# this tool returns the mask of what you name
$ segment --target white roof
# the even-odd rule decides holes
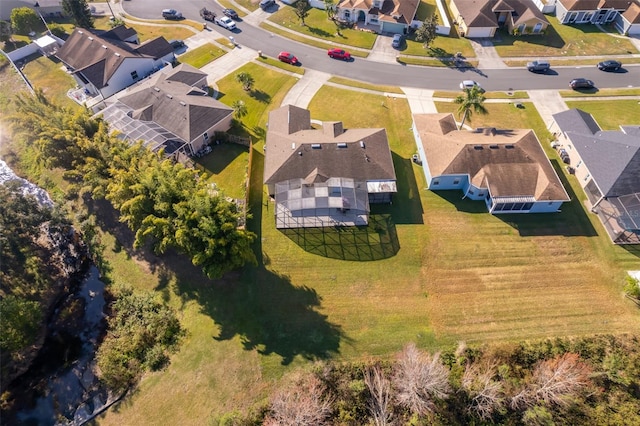
[[[35,43],[41,48],[43,48],[49,46],[53,44],[57,44],[57,41],[52,37],[48,35],[39,38],[35,40]]]

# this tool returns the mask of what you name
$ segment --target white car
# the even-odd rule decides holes
[[[460,87],[461,90],[470,89],[474,87],[478,87],[480,90],[480,91],[484,91],[483,90],[480,85],[480,84],[472,80],[465,80],[461,82],[459,87]]]
[[[214,21],[216,24],[231,31],[232,31],[236,29],[236,25],[234,21],[230,18],[226,16],[215,17]]]

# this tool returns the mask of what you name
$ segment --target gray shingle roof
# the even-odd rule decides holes
[[[343,129],[340,122],[329,122],[321,129],[312,129],[309,110],[288,105],[269,112],[269,120],[265,158],[265,167],[264,182],[270,184],[296,178],[306,179],[310,181],[324,177],[344,177],[362,181],[381,180],[397,180],[385,129]]]
[[[590,114],[578,109],[573,109],[552,115],[560,128],[570,140],[585,164],[588,168],[591,175],[605,197],[611,197],[640,192],[640,131],[637,126],[622,126],[620,131],[604,131],[599,128]]]

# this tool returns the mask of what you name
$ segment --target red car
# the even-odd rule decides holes
[[[279,53],[278,58],[281,61],[292,65],[296,65],[300,63],[299,62],[297,58],[292,54],[284,51]]]
[[[328,53],[329,57],[337,59],[342,59],[346,61],[352,60],[351,59],[351,54],[348,52],[344,50],[336,48],[335,48],[328,50]]]

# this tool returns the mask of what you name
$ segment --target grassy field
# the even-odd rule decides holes
[[[225,143],[218,145],[213,145],[213,151],[207,156],[197,159],[196,162],[200,168],[210,174],[209,181],[214,183],[223,191],[226,196],[243,199],[245,198],[245,185],[247,173],[248,155],[248,148],[238,144],[230,143]]]
[[[375,91],[381,92],[402,94],[403,92],[399,87],[395,86],[388,86],[378,85],[362,82],[341,77],[334,77],[329,78],[329,82],[330,82],[346,86],[365,89]]]
[[[605,88],[601,89],[589,91],[581,90],[583,91],[571,90],[562,90],[558,92],[563,98],[582,97],[590,97],[595,98],[599,97],[614,96],[618,97],[623,96],[632,96],[636,97],[640,96],[640,88],[627,88],[613,89]]]
[[[267,56],[263,54],[262,56],[257,58],[257,61],[269,66],[293,73],[303,75],[306,70],[301,66],[296,66],[282,62],[276,58],[272,58]]]
[[[405,42],[400,50],[403,55],[409,55],[433,57],[450,58],[454,56],[457,52],[461,52],[465,58],[475,58],[475,53],[468,39],[459,37],[453,30],[449,36],[437,36],[428,49],[424,48],[423,43],[415,41],[413,36],[405,37]]]
[[[207,43],[189,51],[178,57],[179,62],[188,64],[196,68],[200,68],[218,58],[224,55],[226,51],[211,43]]]
[[[307,26],[302,26],[299,19],[295,14],[295,7],[284,5],[278,11],[269,17],[269,21],[303,34],[319,38],[324,40],[342,45],[354,46],[367,49],[371,49],[376,39],[377,35],[372,33],[350,29],[345,29],[341,30],[341,35],[336,35],[336,28],[333,22],[329,21],[325,11],[313,8],[309,11],[309,15],[305,20]]]
[[[76,82],[69,74],[62,70],[63,64],[56,57],[45,57],[37,55],[32,55],[25,60],[29,61],[24,66],[23,72],[32,85],[43,90],[45,94],[57,102],[70,107],[79,107],[79,105],[66,96],[67,90],[76,86]]]
[[[635,100],[597,101],[599,100],[579,101],[567,101],[566,103],[569,108],[578,108],[592,114],[603,130],[619,130],[619,125],[623,124],[630,125],[640,125],[640,106],[639,102],[636,98]],[[615,110],[615,115],[610,112]]]
[[[500,56],[505,57],[568,56],[582,56],[628,54],[638,53],[634,46],[625,38],[615,37],[601,31],[594,25],[561,25],[555,16],[547,16],[550,25],[544,35],[519,36],[512,36],[501,30],[492,42]]]
[[[259,25],[265,30],[282,36],[288,39],[297,41],[301,43],[327,50],[337,46],[337,42],[324,41],[318,38],[311,39],[302,35],[299,33],[292,33],[265,21]],[[368,51],[350,49],[349,51],[353,57],[367,57],[369,53]]]
[[[529,97],[527,91],[515,91],[513,92],[485,92],[484,95],[486,99],[528,99]],[[462,93],[459,91],[434,91],[433,97],[438,98],[449,98],[454,99]]]

